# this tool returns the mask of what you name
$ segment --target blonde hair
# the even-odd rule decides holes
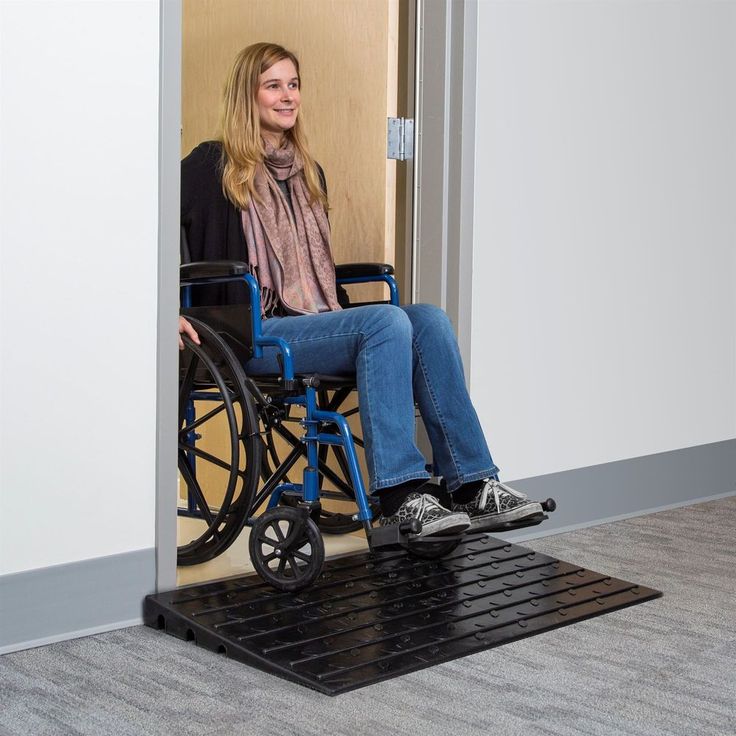
[[[249,46],[240,51],[236,57],[225,84],[221,125],[221,138],[223,145],[223,168],[222,185],[225,196],[238,208],[247,209],[251,197],[257,198],[254,185],[256,167],[264,161],[265,151],[261,135],[259,111],[256,102],[260,75],[280,61],[288,59],[294,64],[301,85],[298,59],[293,53],[274,43],[258,43]],[[318,200],[327,208],[327,201],[316,163],[309,153],[300,113],[293,127],[285,132],[303,159],[306,184],[312,200]]]

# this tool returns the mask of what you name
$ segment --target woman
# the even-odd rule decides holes
[[[431,305],[372,305],[343,310],[339,304],[330,245],[326,190],[322,171],[310,155],[300,116],[301,90],[298,59],[292,53],[275,44],[259,43],[246,48],[237,55],[225,89],[221,141],[202,143],[182,162],[182,217],[192,260],[232,259],[247,262],[261,285],[265,335],[284,338],[291,346],[297,373],[356,374],[371,493],[380,501],[380,524],[394,524],[414,516],[422,522],[422,535],[497,528],[501,523],[520,520],[542,512],[541,505],[497,481],[495,467],[465,386],[461,360],[451,324],[443,311]],[[416,401],[432,446],[435,466],[445,481],[451,498],[444,507],[432,492],[424,458],[414,443]],[[264,358],[248,362],[247,371],[252,374],[280,372],[275,352],[267,349]],[[237,292],[219,298],[238,299]],[[192,328],[183,320],[180,332]]]

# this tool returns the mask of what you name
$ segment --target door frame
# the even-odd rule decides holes
[[[415,141],[412,270],[412,300],[433,303],[445,308],[455,325],[466,369],[470,362],[470,335],[474,193],[476,33],[478,0],[416,0]],[[177,343],[180,192],[182,0],[160,0],[159,189],[157,400],[155,536],[157,592],[176,588],[176,552],[177,456],[176,427],[178,411],[178,356]]]
[[[467,380],[470,363],[472,287],[472,266],[476,122],[475,117],[478,2],[474,0],[417,0],[417,37],[416,118],[418,131],[415,166],[415,206],[413,256],[413,301],[434,303],[445,310],[454,325],[465,367]]]

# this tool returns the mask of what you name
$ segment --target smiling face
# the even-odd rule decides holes
[[[284,132],[295,126],[300,106],[300,86],[297,69],[291,59],[283,59],[272,66],[260,75],[256,99],[259,114],[262,137],[277,147],[282,143]]]

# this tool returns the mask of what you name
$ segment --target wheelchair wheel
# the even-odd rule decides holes
[[[251,529],[249,543],[251,561],[257,573],[267,582],[279,590],[293,592],[301,590],[312,584],[321,572],[324,559],[324,544],[319,530],[315,522],[300,509],[288,507],[278,507],[267,511],[256,519]]]
[[[256,408],[240,363],[223,339],[211,328],[197,319],[190,318],[202,344],[196,345],[184,335],[185,349],[180,352],[178,463],[181,478],[195,507],[194,512],[187,514],[199,518],[192,538],[178,547],[178,565],[197,564],[214,558],[230,546],[241,531],[250,513],[258,482],[261,457]]]

